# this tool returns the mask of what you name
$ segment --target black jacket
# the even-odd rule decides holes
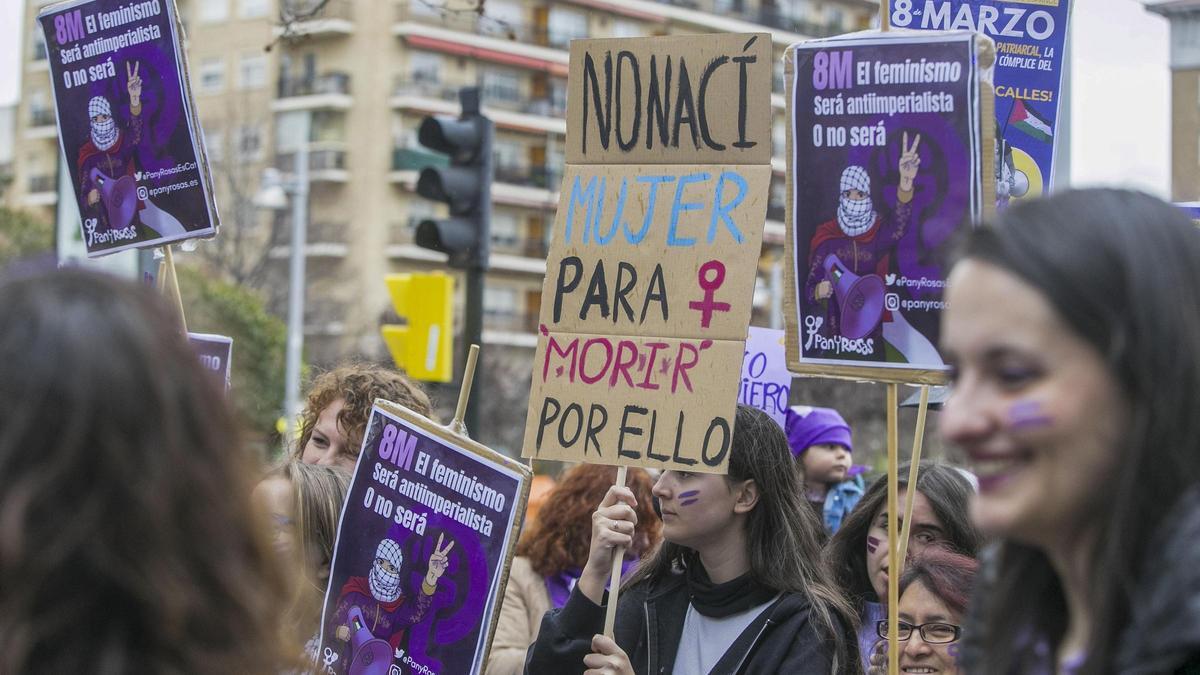
[[[784,593],[739,636],[711,672],[716,674],[763,675],[781,673],[796,675],[829,675],[834,672],[832,640],[822,638],[809,618],[810,606],[806,598],[794,593]],[[620,593],[614,633],[615,641],[628,655],[637,675],[671,675],[690,598],[684,575],[679,573],[664,579],[641,583]],[[583,657],[590,653],[592,636],[603,631],[605,608],[594,603],[576,589],[562,608],[548,612],[543,618],[537,640],[529,649],[524,672],[530,675],[555,675],[584,672]]]
[[[1174,507],[1162,527],[1158,528],[1147,550],[1147,558],[1142,565],[1142,578],[1136,586],[1129,624],[1123,632],[1117,654],[1117,672],[1121,675],[1147,675],[1169,673],[1184,675],[1200,675],[1200,542],[1200,489],[1191,489]]]

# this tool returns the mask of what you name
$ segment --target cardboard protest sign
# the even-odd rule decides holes
[[[83,236],[89,257],[215,234],[219,221],[211,194],[212,180],[202,146],[198,120],[187,82],[187,70],[177,25],[175,4],[170,0],[78,0],[51,5],[38,12],[48,52],[60,140],[80,211]]]
[[[945,369],[937,348],[947,256],[954,234],[978,221],[994,184],[982,180],[991,158],[981,152],[991,140],[981,121],[988,113],[991,41],[979,35],[962,32],[934,34],[906,33],[866,34],[801,43],[788,49],[791,68],[788,243],[793,258],[787,270],[788,365],[793,372],[896,381],[939,382]]]
[[[395,404],[377,399],[367,426],[367,432],[341,517],[323,613],[319,654],[321,673],[342,674],[403,672],[452,675],[483,672],[532,478],[528,468]]]
[[[748,302],[709,307],[703,303],[710,289],[717,300],[744,299],[754,287],[771,172],[770,165],[566,165],[547,262],[547,281],[541,307],[543,322],[557,331],[654,336],[696,335],[714,339],[744,339],[752,307]]]
[[[744,352],[738,402],[763,410],[783,427],[790,394],[792,375],[787,369],[785,350],[785,331],[751,326]]]
[[[646,38],[571,40],[566,143],[567,164],[619,163],[624,164],[769,164],[772,150],[770,93],[773,58],[771,38],[768,33],[745,34],[686,35]]]
[[[550,245],[523,453],[528,457],[722,473],[726,470],[736,408],[740,362],[750,315],[770,182],[770,40],[767,34],[724,35],[573,41],[568,100],[567,164]]]
[[[188,332],[188,342],[196,352],[203,368],[218,377],[226,389],[230,387],[232,339],[226,336]]]
[[[1018,3],[993,0],[898,0],[891,4],[891,22],[895,27],[925,30],[965,30],[981,32],[995,41],[996,59],[994,76],[995,110],[994,174],[996,186],[996,209],[1004,209],[1011,200],[1031,199],[1049,192],[1051,188],[1065,43],[1069,25],[1069,0],[1040,0]]]

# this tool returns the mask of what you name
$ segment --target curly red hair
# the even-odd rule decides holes
[[[592,525],[591,516],[616,478],[617,468],[609,466],[582,464],[567,471],[557,485],[547,496],[535,522],[518,545],[517,554],[529,558],[533,570],[543,576],[550,576],[569,569],[582,569],[588,558]],[[661,537],[661,521],[653,509],[651,490],[653,482],[643,469],[629,468],[625,485],[632,490],[637,501],[636,513],[638,521],[631,553],[638,557],[655,548]]]
[[[307,403],[300,420],[300,439],[293,452],[295,460],[301,458],[319,416],[335,400],[342,399],[345,404],[337,418],[338,425],[345,430],[350,447],[358,451],[375,398],[380,398],[399,404],[425,417],[431,417],[431,406],[429,398],[419,385],[401,373],[388,367],[365,363],[348,363],[319,375],[312,382],[307,398]]]

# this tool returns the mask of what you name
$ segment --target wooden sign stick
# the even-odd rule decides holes
[[[887,441],[888,463],[887,503],[888,561],[887,608],[888,626],[888,675],[899,675],[898,615],[898,576],[899,562],[897,558],[897,527],[898,523],[897,504],[898,480],[898,385],[890,382],[887,386]]]
[[[619,589],[621,581],[621,574],[623,559],[625,551],[625,547],[617,547],[614,551],[611,570],[605,620],[604,633],[605,637],[613,638]],[[615,482],[617,487],[624,487],[626,482],[627,466],[619,466]]]
[[[451,430],[464,435],[468,435],[469,430],[466,430],[463,422],[473,382],[479,350],[479,345],[473,343],[469,348],[467,360],[464,369],[455,415],[450,425]]]
[[[880,26],[882,32],[888,32],[890,29],[890,0],[880,0]]]
[[[184,335],[188,334],[182,298],[171,247],[167,245],[162,247],[164,253],[165,271],[163,282],[163,287],[177,309],[181,329]]]
[[[912,522],[912,516],[914,505],[914,498],[919,472],[926,418],[928,409],[929,387],[925,384],[921,388],[913,447],[906,494],[904,515],[898,556],[900,565],[896,576],[897,580],[903,571],[906,558]]]

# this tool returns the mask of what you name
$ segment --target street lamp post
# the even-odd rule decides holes
[[[306,272],[306,250],[309,191],[309,141],[311,118],[305,113],[296,131],[299,141],[295,154],[293,178],[284,181],[276,170],[269,170],[264,174],[263,187],[255,200],[260,206],[280,210],[287,205],[283,192],[291,194],[291,242],[289,260],[289,280],[284,403],[285,443],[294,437],[296,421],[299,414],[299,398],[301,359],[304,336],[305,284]]]

